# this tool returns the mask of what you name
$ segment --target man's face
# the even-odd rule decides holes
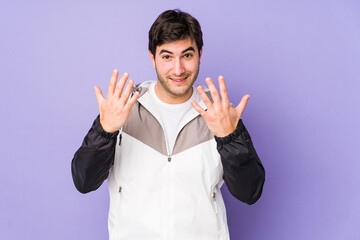
[[[166,103],[175,104],[184,102],[190,98],[192,94],[192,87],[198,75],[200,62],[201,50],[199,54],[195,41],[188,39],[167,43],[156,47],[155,58],[150,52],[150,56],[153,63],[153,66],[156,70],[158,80],[155,86],[155,92],[160,99]]]

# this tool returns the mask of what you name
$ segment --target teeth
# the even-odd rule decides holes
[[[170,79],[177,82],[183,81],[188,77],[181,79]]]

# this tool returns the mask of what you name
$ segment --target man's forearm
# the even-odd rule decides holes
[[[220,153],[223,166],[224,175],[223,176],[225,182],[231,194],[239,200],[248,204],[253,204],[260,198],[265,178],[265,171],[252,143],[250,136],[240,118],[236,131],[231,134],[222,138],[216,138],[218,152]]]
[[[100,124],[98,115],[91,128],[85,137],[81,147],[77,151],[74,156],[71,167],[73,180],[76,187],[81,193],[86,193],[95,190],[100,187],[104,180],[108,177],[109,171],[114,161],[115,148],[118,131],[114,133],[108,133],[103,130]]]

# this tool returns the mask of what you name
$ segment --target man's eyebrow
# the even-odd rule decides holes
[[[165,49],[163,49],[158,53],[161,54],[165,53],[172,54],[174,53],[170,51]],[[195,52],[195,49],[192,47],[190,47],[186,49],[181,52],[184,53],[188,51],[191,51]]]
[[[172,54],[174,53],[165,49],[162,49],[159,53],[159,54],[166,53]]]
[[[181,52],[184,53],[188,51],[192,51],[195,52],[195,49],[192,47],[190,47],[186,49]]]

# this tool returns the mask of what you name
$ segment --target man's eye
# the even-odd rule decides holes
[[[169,55],[165,55],[162,57],[165,61],[166,60],[170,59],[170,56]]]
[[[183,56],[186,58],[191,58],[193,55],[189,53],[188,53]]]

